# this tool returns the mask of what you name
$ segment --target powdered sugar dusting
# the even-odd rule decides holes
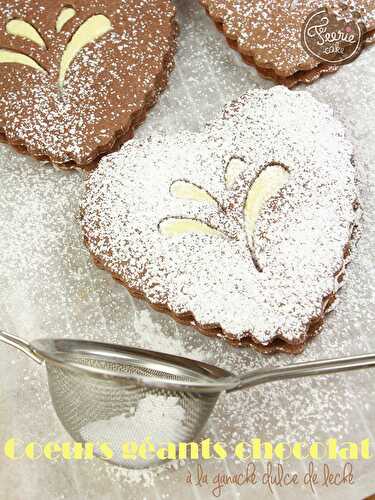
[[[55,22],[61,7],[57,4],[52,7],[49,1],[46,9],[42,0],[35,2],[17,0],[11,4],[3,0],[0,4],[1,18],[5,22],[12,18],[28,19],[40,32],[48,44],[46,50],[36,49],[20,37],[10,37],[0,31],[0,47],[28,54],[41,64],[47,72],[43,73],[21,64],[0,64],[4,70],[0,79],[0,130],[10,143],[24,146],[33,155],[46,156],[58,164],[73,162],[79,165],[86,165],[93,161],[97,155],[110,149],[118,138],[126,135],[157,97],[171,68],[175,42],[174,6],[167,0],[112,0],[108,2],[97,0],[89,3],[79,0],[69,3],[78,12],[59,34],[55,29]],[[107,33],[84,46],[75,57],[66,75],[63,87],[58,84],[62,56],[72,36],[82,25],[85,19],[99,13],[104,15],[112,27]]]
[[[0,212],[1,286],[1,327],[30,340],[45,336],[90,339],[163,350],[169,341],[170,351],[217,365],[236,373],[246,373],[249,369],[331,357],[365,353],[375,349],[374,325],[375,267],[375,206],[374,73],[373,60],[375,48],[371,48],[355,61],[330,77],[320,79],[307,91],[331,105],[345,118],[357,146],[365,156],[367,174],[363,183],[364,230],[353,261],[348,268],[348,281],[338,296],[336,310],[327,317],[323,335],[316,337],[297,358],[281,354],[268,357],[249,349],[237,349],[224,342],[207,338],[153,310],[142,301],[134,299],[106,273],[93,266],[82,244],[81,232],[75,221],[82,178],[76,173],[67,174],[47,168],[5,146],[0,146],[1,179]],[[373,371],[280,382],[229,395],[219,401],[203,435],[225,443],[231,452],[240,440],[256,437],[273,442],[318,441],[334,436],[341,441],[357,441],[372,435],[375,406]],[[256,71],[241,62],[237,53],[225,45],[206,14],[194,1],[176,0],[181,30],[176,70],[171,75],[172,83],[137,134],[145,138],[157,131],[196,130],[217,114],[221,106],[252,86],[269,87],[271,83],[257,76]],[[185,485],[189,468],[194,473],[196,465],[187,463],[176,469],[164,466],[141,471],[131,471],[97,460],[79,462],[8,460],[0,453],[0,479],[3,495],[9,498],[30,498],[31,487],[38,492],[42,483],[44,496],[54,500],[97,498],[153,500],[205,500],[212,497],[210,488]],[[3,345],[0,349],[0,370],[2,389],[0,411],[3,436],[15,436],[23,442],[66,441],[69,437],[56,418],[50,399],[44,370],[14,350]],[[355,485],[342,491],[342,497],[364,498],[374,492],[374,459],[354,463]],[[317,496],[293,487],[276,489],[279,498],[294,498],[336,500],[339,492],[333,487],[319,491]],[[220,471],[237,473],[244,469],[230,456],[227,461],[205,460],[199,462],[212,478]],[[264,498],[265,490],[261,484],[258,489],[229,487],[221,498]],[[307,472],[308,461],[290,460],[284,462],[286,472]]]
[[[308,70],[318,66],[321,62],[317,59],[310,56],[301,44],[301,33],[303,24],[308,15],[324,5],[337,8],[340,13],[344,4],[352,10],[360,13],[362,21],[370,32],[375,26],[375,6],[373,0],[348,0],[344,2],[338,2],[334,0],[311,0],[307,2],[303,0],[292,1],[288,0],[200,0],[214,20],[224,25],[224,31],[228,38],[236,41],[240,52],[247,56],[253,57],[256,64],[263,68],[272,68],[279,76],[288,77],[300,70]]]
[[[95,421],[87,424],[79,431],[85,442],[100,443],[108,443],[113,453],[111,462],[131,468],[146,468],[160,462],[158,458],[152,457],[146,459],[141,457],[127,458],[124,454],[124,443],[128,446],[128,453],[132,454],[131,442],[135,442],[137,447],[148,439],[157,449],[171,442],[177,444],[181,434],[181,429],[184,425],[185,413],[184,407],[180,406],[178,397],[167,396],[150,394],[139,401],[138,405],[132,416],[119,415],[106,420]],[[95,450],[99,455],[101,450]]]
[[[151,302],[166,305],[177,314],[192,312],[199,325],[220,325],[224,333],[241,339],[252,334],[256,341],[266,345],[279,336],[290,342],[303,342],[310,320],[320,315],[324,298],[337,291],[338,285],[335,275],[342,270],[344,246],[349,242],[360,211],[356,205],[358,196],[351,144],[346,140],[342,125],[333,118],[331,110],[304,93],[292,93],[279,86],[270,92],[258,91],[250,92],[225,108],[222,119],[211,124],[200,134],[181,133],[172,137],[155,136],[144,142],[132,141],[118,153],[104,159],[88,180],[82,223],[90,251],[101,260],[108,269],[120,276],[130,287],[142,292]],[[245,230],[243,207],[252,182],[264,167],[273,163],[284,165],[290,174],[285,186],[267,202],[259,217],[252,237],[254,250],[263,272],[255,267],[249,252],[249,236]],[[159,232],[159,223],[170,216],[192,218],[219,229],[224,237],[189,233],[169,238]],[[217,200],[221,209],[216,206],[173,197],[169,188],[176,180],[185,180],[206,190]],[[246,164],[246,171],[241,173],[230,188],[226,188],[224,179],[227,165],[232,157],[240,157]]]

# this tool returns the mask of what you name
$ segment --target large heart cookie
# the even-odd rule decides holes
[[[325,73],[333,73],[340,67],[336,64],[324,62],[308,53],[302,45],[302,30],[307,17],[323,7],[334,10],[339,15],[344,15],[346,11],[358,13],[369,34],[375,29],[375,0],[348,0],[344,1],[330,0],[312,0],[308,1],[298,0],[199,0],[219,29],[223,31],[230,46],[238,51],[247,63],[255,66],[259,73],[266,78],[291,87],[300,82],[311,83]],[[368,43],[374,40],[369,35]],[[324,29],[320,25],[317,29]]]
[[[155,136],[144,142],[132,140],[116,153],[102,159],[97,170],[89,177],[82,206],[82,224],[86,245],[99,266],[109,271],[135,295],[146,299],[155,307],[171,314],[175,319],[193,325],[206,334],[223,336],[237,344],[252,344],[265,351],[280,349],[291,351],[301,350],[305,340],[320,328],[325,311],[332,303],[340,286],[350,252],[350,244],[360,212],[352,147],[341,124],[334,117],[331,109],[306,93],[291,92],[281,86],[269,91],[251,91],[225,108],[222,116],[199,133],[182,132],[174,136]]]
[[[62,168],[80,167],[91,168],[100,154],[107,152],[131,137],[133,129],[144,119],[146,111],[155,101],[159,92],[164,88],[172,65],[176,36],[175,9],[169,0],[71,0],[67,1],[33,0],[0,0],[0,139],[10,143],[36,157],[50,160]]]

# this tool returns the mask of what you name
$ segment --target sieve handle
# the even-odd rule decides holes
[[[16,348],[21,351],[39,364],[43,362],[36,354],[32,349],[29,343],[22,339],[16,336],[10,334],[0,329],[0,341],[5,343],[11,346]]]
[[[268,368],[256,370],[245,375],[237,377],[238,383],[233,387],[226,390],[229,392],[270,382],[303,377],[327,374],[361,369],[375,367],[375,353],[369,354],[309,362],[297,363],[292,365],[268,369]]]

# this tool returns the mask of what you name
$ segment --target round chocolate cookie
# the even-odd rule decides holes
[[[345,136],[344,127],[334,117],[331,109],[305,92],[291,92],[281,86],[270,90],[249,92],[225,108],[221,117],[199,133],[182,132],[173,136],[156,135],[147,141],[130,140],[119,152],[105,157],[87,181],[85,197],[82,203],[82,224],[85,242],[96,264],[109,272],[136,296],[145,299],[156,309],[168,313],[178,321],[192,325],[207,335],[224,337],[235,345],[252,345],[265,352],[280,350],[299,352],[307,339],[320,329],[325,313],[332,304],[340,287],[350,254],[351,242],[361,213],[352,146]]]
[[[80,167],[87,169],[94,167],[99,156],[112,150],[132,136],[133,130],[145,117],[146,112],[154,103],[159,93],[165,86],[173,63],[176,41],[175,9],[169,0],[72,0],[66,1],[34,0],[0,0],[0,138],[35,157],[50,161],[62,168]]]

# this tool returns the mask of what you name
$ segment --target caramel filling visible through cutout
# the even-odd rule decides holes
[[[252,235],[254,231],[257,219],[266,202],[279,191],[286,181],[289,175],[286,169],[280,165],[269,165],[261,171],[250,187],[247,197],[244,210],[245,228],[248,237],[252,239]],[[162,235],[170,237],[179,235],[185,233],[197,233],[209,235],[219,236],[223,235],[220,231],[199,220],[188,218],[169,217],[163,220],[159,225],[159,230]],[[171,194],[177,198],[209,203],[217,205],[217,203],[212,196],[203,189],[193,184],[186,181],[175,181],[171,186],[170,190]],[[228,166],[226,174],[226,183],[230,185],[239,174],[246,167],[246,163],[239,159],[233,159]],[[255,260],[253,255],[254,263],[257,265]]]
[[[256,224],[257,219],[259,214],[267,201],[279,191],[285,184],[289,175],[286,169],[280,165],[270,165],[264,169],[254,181],[249,191],[245,205],[245,225],[246,231],[249,237],[252,237]]]
[[[242,160],[239,158],[233,158],[229,161],[225,174],[225,179],[226,187],[229,188],[231,187],[236,179],[246,167],[246,163]]]
[[[99,14],[100,15],[95,15],[86,20],[77,30],[70,41],[65,48],[61,61],[59,77],[59,85],[62,87],[64,83],[65,76],[73,60],[78,53],[84,46],[102,36],[111,30],[112,26],[110,21],[106,16]]]
[[[72,18],[75,16],[76,12],[72,7],[63,7],[56,21],[56,31],[59,33],[67,22]]]
[[[39,65],[35,60],[28,56],[20,53],[9,50],[4,49],[0,49],[0,63],[10,63],[21,64],[29,66],[39,71],[46,73],[46,70]]]
[[[186,181],[175,181],[172,185],[170,189],[171,194],[180,199],[184,199],[201,202],[204,202],[216,205],[217,203],[215,199],[205,190],[193,184]]]
[[[8,22],[6,26],[6,31],[11,35],[21,37],[30,41],[38,45],[45,50],[46,46],[44,41],[36,29],[32,25],[25,21],[19,19],[15,19]]]
[[[198,233],[208,235],[221,236],[222,234],[217,230],[200,221],[194,219],[184,218],[175,218],[171,217],[162,221],[159,225],[159,230],[163,236],[171,237],[180,235],[186,233]]]

